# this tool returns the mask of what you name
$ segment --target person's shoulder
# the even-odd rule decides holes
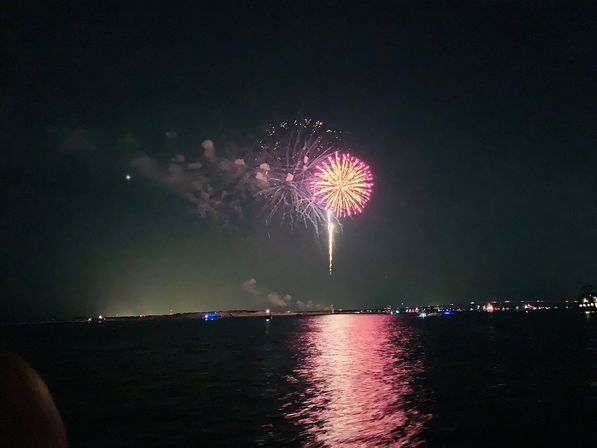
[[[45,383],[38,373],[25,361],[17,355],[6,351],[0,351],[0,447],[52,447],[61,448],[67,446],[66,432],[60,415]]]

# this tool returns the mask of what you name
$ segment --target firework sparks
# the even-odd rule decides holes
[[[334,240],[334,224],[331,219],[360,214],[370,198],[373,185],[373,180],[369,166],[357,158],[347,153],[340,154],[336,152],[328,157],[317,166],[315,175],[311,183],[311,188],[315,202],[325,207],[327,214],[328,248],[329,262],[329,274],[332,276]]]
[[[222,157],[211,140],[202,141],[203,154],[187,162],[187,157],[180,154],[171,159],[167,168],[160,168],[157,162],[145,155],[135,158],[130,164],[141,174],[160,183],[195,204],[201,217],[211,216],[222,221],[226,227],[243,218],[247,211],[250,215],[251,199],[258,198],[267,212],[266,224],[275,218],[292,227],[298,225],[311,226],[318,236],[321,229],[327,229],[329,260],[329,274],[332,275],[334,256],[335,234],[341,227],[341,218],[361,213],[369,199],[373,184],[370,168],[360,160],[344,151],[339,132],[325,128],[322,122],[309,119],[302,119],[267,127],[261,139],[244,153],[233,152],[227,157]],[[132,175],[126,174],[126,180],[132,180]]]
[[[369,200],[373,185],[373,179],[369,166],[357,158],[347,153],[341,153],[335,152],[317,166],[315,175],[311,185],[315,200],[333,213],[336,218],[340,218],[360,214]]]
[[[267,222],[276,216],[293,227],[296,223],[311,224],[317,234],[321,224],[328,221],[325,208],[315,201],[310,185],[316,167],[320,165],[331,152],[337,149],[338,139],[337,133],[324,127],[322,122],[309,119],[303,119],[279,124],[268,128],[264,137],[260,142],[255,163],[260,168],[255,177],[261,182],[258,196],[266,200],[268,212]]]

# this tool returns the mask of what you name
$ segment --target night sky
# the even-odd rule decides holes
[[[374,2],[354,8],[331,2],[184,2],[160,7],[114,3],[104,7],[21,2],[1,18],[0,142],[2,150],[1,193],[2,197],[1,320],[63,318],[94,314],[133,314],[232,308],[264,308],[272,291],[306,303],[343,307],[462,302],[492,298],[558,298],[575,297],[583,284],[597,283],[597,200],[595,110],[595,12],[588,2]],[[304,229],[291,230],[276,222],[266,225],[257,212],[232,226],[200,217],[189,202],[131,168],[131,160],[143,153],[163,164],[177,154],[200,158],[202,140],[211,138],[218,148],[248,145],[267,123],[310,116],[346,133],[357,153],[371,164],[377,182],[373,198],[362,216],[347,220],[338,241],[334,276],[328,277],[325,238]]]

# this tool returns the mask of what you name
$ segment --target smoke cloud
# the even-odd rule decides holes
[[[272,305],[278,307],[285,308],[289,308],[291,304],[292,298],[291,294],[287,294],[283,296],[276,292],[272,292],[267,295],[267,298]]]
[[[312,301],[304,302],[300,300],[293,301],[293,298],[291,294],[281,294],[275,291],[271,291],[264,296],[257,284],[257,280],[252,277],[243,282],[240,288],[243,294],[248,298],[258,300],[252,300],[252,303],[257,306],[270,307],[287,310],[306,311],[326,310],[331,307],[324,307],[319,304],[314,304]],[[263,287],[261,289],[263,292]]]
[[[131,162],[131,167],[144,177],[169,189],[195,206],[198,213],[201,217],[211,216],[222,222],[224,226],[243,218],[245,214],[244,210],[249,202],[252,206],[255,193],[262,187],[254,174],[255,170],[250,167],[243,158],[223,158],[218,156],[214,142],[210,140],[204,140],[201,144],[202,154],[194,159],[178,154],[171,158],[165,168],[155,160],[143,153],[138,154]]]
[[[257,288],[257,282],[255,278],[250,278],[244,282],[241,286],[241,290],[247,295],[251,297],[256,297],[258,293]]]

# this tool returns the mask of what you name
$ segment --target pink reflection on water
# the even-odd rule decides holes
[[[422,358],[413,329],[407,326],[403,320],[383,315],[372,316],[352,315],[333,315],[304,320],[306,327],[297,341],[303,347],[298,366],[289,382],[301,383],[301,389],[287,400],[283,408],[286,418],[294,424],[304,428],[303,436],[309,446],[416,446],[421,442],[417,438],[429,416],[418,410],[418,398],[413,390],[412,383],[416,376],[422,373]]]

